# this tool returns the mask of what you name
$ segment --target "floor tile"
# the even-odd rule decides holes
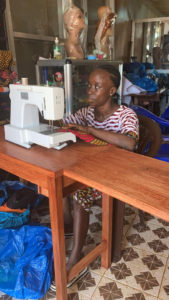
[[[166,257],[151,253],[144,250],[132,247],[128,247],[123,250],[121,260],[117,263],[113,263],[110,268],[104,273],[104,277],[108,277],[110,279],[121,283],[132,288],[134,288],[142,292],[145,292],[157,298],[159,292],[162,279],[167,259]]]
[[[101,266],[101,259],[100,255],[97,259],[90,264],[90,270],[94,273],[99,274],[101,277],[106,271],[106,269],[102,267]]]
[[[159,226],[168,227],[169,230],[169,223],[169,222],[167,222],[154,216],[149,214],[145,212],[144,213],[145,223],[149,226],[151,224],[157,226]],[[135,220],[136,224],[137,223],[139,222],[139,218],[138,213]]]
[[[95,273],[91,271],[89,271],[86,275],[85,277],[80,280],[70,288],[68,289],[68,293],[70,294],[74,293],[78,293],[79,297],[85,297],[91,299],[92,296],[95,290],[101,279],[101,277],[100,275]]]
[[[146,221],[144,226],[140,226],[140,223],[137,223],[138,219],[136,217],[133,224],[130,228],[126,235],[126,237],[123,243],[125,247],[129,246],[129,247],[133,246],[133,247],[157,254],[164,255],[162,256],[168,257],[169,251],[169,227],[165,226],[163,226],[160,222],[158,226],[153,223],[147,223]]]
[[[128,300],[156,300],[157,298],[150,295],[144,292],[144,293],[130,287],[122,284],[119,282],[113,281],[108,278],[107,279],[104,275],[99,283],[91,299],[92,300],[113,300],[117,299]]]

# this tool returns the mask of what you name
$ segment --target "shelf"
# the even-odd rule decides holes
[[[39,60],[37,61],[37,65],[40,67],[55,67],[64,66],[68,60],[74,65],[81,65],[104,64],[109,64],[118,65],[123,63],[120,61],[102,60],[90,60],[84,59],[80,60],[76,59],[66,59],[62,60],[50,59],[47,59],[43,60]]]

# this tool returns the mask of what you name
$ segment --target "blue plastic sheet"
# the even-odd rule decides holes
[[[43,226],[33,226],[25,225],[18,229],[1,229],[0,232],[0,290],[10,296],[20,299],[37,299],[43,297],[49,288],[51,283],[51,279],[53,276],[53,257],[52,244],[51,229]]]

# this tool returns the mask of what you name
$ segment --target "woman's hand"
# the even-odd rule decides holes
[[[88,126],[84,126],[77,124],[65,124],[65,126],[64,124],[62,128],[65,129],[69,129],[70,128],[80,131],[87,133],[88,133]]]

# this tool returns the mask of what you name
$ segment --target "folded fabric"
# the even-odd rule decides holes
[[[21,189],[16,191],[12,190],[9,188],[7,188],[8,198],[6,202],[6,203],[9,208],[16,209],[22,209],[30,207],[31,208],[33,207],[37,198],[37,193],[34,191],[26,187],[24,187]]]
[[[13,228],[29,223],[30,215],[30,210],[28,209],[21,213],[11,212],[5,212],[1,211],[0,214],[0,229]]]
[[[0,206],[5,204],[6,203],[9,208],[15,209],[24,209],[36,207],[40,201],[44,196],[37,193],[37,186],[27,186],[23,183],[19,181],[11,181],[5,180],[1,182],[0,183]]]
[[[79,131],[72,129],[62,129],[59,131],[67,131],[71,132],[77,136],[75,137],[78,137],[80,139],[85,141],[85,142],[100,146],[111,145],[106,142],[93,136],[93,135],[85,133],[86,132]]]
[[[6,202],[4,205],[0,206],[0,212],[9,212],[22,213],[26,211],[26,209],[14,209],[7,207],[7,206]]]

